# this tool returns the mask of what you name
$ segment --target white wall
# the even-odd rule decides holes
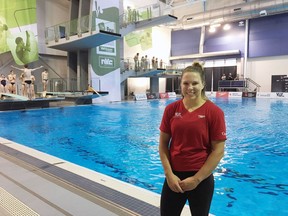
[[[288,75],[288,56],[276,56],[276,57],[254,58],[248,60],[247,65],[247,77],[251,78],[253,80],[261,86],[260,89],[261,92],[271,92],[271,76],[274,75]]]
[[[154,55],[159,61],[159,63],[161,58],[166,65],[169,63],[170,52],[171,50],[171,30],[167,28],[153,27],[152,30],[152,48],[144,51],[142,51],[141,46],[140,44],[136,46],[130,47],[126,44],[125,40],[123,40],[124,46],[124,59],[128,59],[126,58],[132,59],[136,53],[139,53],[140,58],[143,56],[147,55],[150,61]],[[161,84],[159,79],[159,91],[161,92],[165,92],[166,86],[166,82],[165,84],[166,79],[161,79]],[[129,89],[133,82],[131,79],[127,84]],[[135,86],[133,83],[133,88],[135,88]],[[138,93],[138,89],[137,92],[135,93]],[[139,92],[142,93],[144,92]]]
[[[132,91],[133,92],[137,94],[138,93],[145,93],[147,92],[145,91],[150,89],[150,78],[144,77],[143,78],[139,77],[140,78],[128,78],[127,82],[128,88],[128,95],[130,95]],[[159,78],[159,93],[165,93],[166,91],[166,78]]]
[[[128,88],[128,95],[129,95],[133,92],[135,94],[142,93],[146,93],[146,91],[150,89],[150,78],[144,78],[138,77],[140,78],[128,78],[127,82]]]
[[[147,55],[150,60],[151,60],[153,56],[157,57],[160,63],[160,59],[162,59],[164,63],[168,63],[169,61],[170,54],[171,48],[171,29],[163,27],[153,27],[152,30],[152,48],[144,51],[142,51],[141,46],[140,44],[136,46],[130,47],[127,44],[124,39],[124,59],[131,58],[132,60],[136,53],[139,53],[140,58],[143,56]]]

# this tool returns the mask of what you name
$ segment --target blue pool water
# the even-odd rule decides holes
[[[173,100],[156,100],[152,101],[128,102],[97,105],[59,108],[25,111],[0,112],[0,136],[72,162],[149,190],[160,193],[164,177],[158,153],[159,126],[165,106]],[[228,139],[226,143],[226,149],[225,156],[215,173],[215,193],[211,208],[211,213],[221,216],[226,215],[232,216],[269,215],[277,216],[288,215],[288,158],[288,132],[287,128],[288,112],[288,101],[283,100],[246,98],[248,99],[211,99],[224,110],[226,119]]]

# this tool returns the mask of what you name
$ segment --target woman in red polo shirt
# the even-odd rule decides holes
[[[224,149],[226,137],[226,129],[224,115],[223,111],[205,96],[205,82],[204,71],[201,64],[195,62],[192,66],[186,67],[182,73],[181,82],[182,99],[168,105],[165,109],[160,127],[159,152],[166,179],[164,183],[161,195],[161,203],[160,207],[162,216],[176,216],[180,215],[187,199],[189,203],[191,214],[194,216],[208,216],[214,190],[214,178],[212,173],[217,166],[224,154]]]

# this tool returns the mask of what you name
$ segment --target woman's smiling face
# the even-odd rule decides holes
[[[186,97],[191,99],[195,99],[199,97],[201,97],[201,92],[204,87],[204,84],[199,73],[197,72],[186,72],[182,75],[181,84],[181,91],[184,98]]]

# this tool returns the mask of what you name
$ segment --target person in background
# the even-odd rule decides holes
[[[136,53],[136,55],[134,57],[135,71],[138,71],[139,69],[139,53]]]
[[[3,93],[7,93],[8,80],[7,79],[4,74],[1,74],[0,79],[0,92]]]
[[[143,55],[141,58],[141,68],[139,69],[144,70],[145,70],[145,59]]]
[[[151,61],[152,67],[153,70],[155,67],[155,58],[154,55]]]
[[[144,66],[145,64],[144,68],[146,71],[149,67],[149,62],[148,57],[149,56],[145,55],[145,62]]]
[[[163,60],[161,58],[160,63],[160,68],[163,69],[164,68],[163,65]]]
[[[222,78],[221,76],[221,80],[226,80],[226,76],[223,72]]]
[[[34,75],[31,75],[31,83],[30,87],[31,95],[31,99],[35,99],[35,86],[34,83],[35,85],[35,80],[36,80]]]
[[[23,71],[20,75],[19,79],[21,80],[21,90],[22,96],[26,96],[25,97],[27,96],[26,84],[24,80],[24,73]]]
[[[27,95],[30,100],[32,99],[31,85],[32,81],[31,79],[32,73],[32,72],[39,69],[43,67],[43,66],[38,67],[33,69],[30,69],[27,64],[25,64],[23,69],[16,67],[12,65],[11,66],[11,67],[18,70],[23,71],[22,79],[24,80],[25,84],[25,90],[27,90]]]
[[[43,89],[43,91],[47,91],[48,77],[48,73],[47,69],[44,69],[44,70],[41,75],[42,79]]]
[[[16,75],[13,70],[10,70],[10,73],[8,75],[8,80],[10,83],[8,87],[9,92],[12,94],[16,94]]]
[[[186,67],[182,73],[181,82],[182,99],[181,99],[166,106],[160,126],[159,151],[160,157],[166,178],[162,189],[160,206],[161,216],[179,216],[187,200],[188,200],[191,213],[194,216],[208,216],[214,190],[214,181],[213,172],[224,155],[224,149],[226,137],[226,129],[224,115],[223,111],[205,96],[205,80],[203,66],[196,62],[191,66]]]
[[[158,58],[155,59],[155,64],[154,68],[157,69],[158,67]]]
[[[232,73],[229,73],[228,76],[228,80],[234,80],[233,75],[232,77]]]

